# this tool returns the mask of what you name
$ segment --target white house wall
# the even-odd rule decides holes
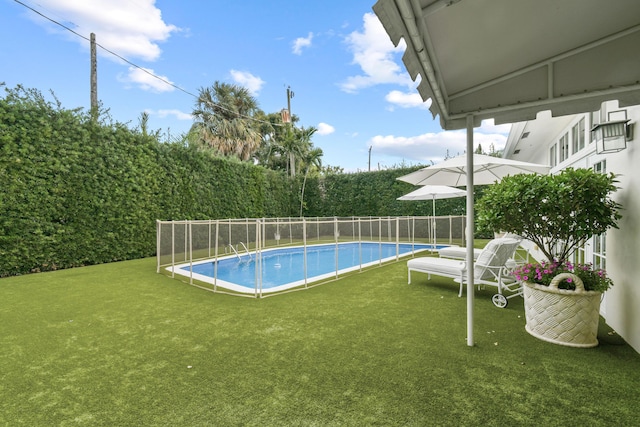
[[[535,121],[513,124],[505,150],[505,157],[535,163],[549,164],[549,148],[555,143],[568,131],[570,136],[572,128],[581,118],[585,117],[585,148],[577,153],[571,153],[568,158],[552,169],[551,173],[570,167],[591,167],[599,161],[606,160],[606,171],[618,174],[619,189],[613,196],[623,207],[619,229],[608,230],[606,241],[607,250],[606,255],[607,271],[615,285],[606,293],[601,306],[601,314],[609,325],[637,351],[640,352],[640,278],[635,268],[640,264],[640,106],[627,108],[627,117],[634,126],[633,139],[627,143],[627,148],[621,152],[602,155],[595,154],[595,144],[590,142],[590,114],[584,114],[552,118],[548,115],[541,114]],[[611,102],[602,107],[610,111],[617,110],[617,103]],[[586,247],[586,260],[591,260],[591,247]],[[526,132],[530,133],[525,139],[521,136]]]
[[[607,269],[614,282],[614,287],[606,293],[603,310],[608,324],[640,353],[640,278],[636,269],[640,264],[640,137],[640,107],[634,107],[628,116],[635,125],[634,134],[634,139],[628,143],[626,150],[610,155],[607,159],[607,170],[620,175],[618,184],[620,188],[615,194],[615,200],[622,204],[623,208],[619,229],[610,230],[607,235]]]

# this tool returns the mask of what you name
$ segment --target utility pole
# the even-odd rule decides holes
[[[287,101],[288,123],[288,131],[291,131],[292,124],[291,105],[291,100],[294,96],[293,90],[292,92],[289,85],[287,88]],[[290,165],[291,171],[291,178],[295,178],[295,156],[292,150],[289,154]]]
[[[96,41],[95,34],[91,32],[90,37],[90,53],[91,57],[90,74],[90,85],[91,107],[91,115],[94,121],[97,121],[98,115],[98,107],[97,84],[97,64],[96,45]]]
[[[369,151],[368,168],[369,173],[371,170],[371,156],[372,146],[370,146],[368,151]]]
[[[291,112],[291,98],[295,97],[294,96],[293,90],[292,92],[289,85],[287,88],[287,107],[289,115],[290,123],[292,122],[291,117],[292,119]]]

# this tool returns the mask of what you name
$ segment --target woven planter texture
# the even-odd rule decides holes
[[[597,335],[598,329],[600,304],[602,293],[594,291],[585,291],[582,281],[576,276],[570,273],[563,273],[554,277],[549,287],[527,282],[524,283],[524,300],[526,323],[525,329],[530,334],[542,340],[561,345],[576,347],[594,347],[598,345]],[[576,285],[576,290],[568,290],[558,289],[558,284],[570,276]]]

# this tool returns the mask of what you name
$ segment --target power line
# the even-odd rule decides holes
[[[200,97],[167,80],[134,63],[120,55],[106,48],[98,43],[94,44],[110,54],[120,59],[126,63],[138,69],[172,87],[197,99]],[[49,21],[63,28],[77,36],[91,43],[90,39],[65,25],[53,19],[19,0],[14,0],[14,1]],[[208,104],[212,104],[210,106],[218,108],[242,118],[245,118],[259,123],[268,124],[272,126],[284,126],[284,124],[274,123],[257,119],[253,117],[240,114],[225,107],[217,103],[213,103],[207,100],[203,100]]]
[[[183,92],[192,96],[197,97],[196,95],[180,87],[165,79],[150,72],[146,69],[132,62],[120,55],[106,48],[98,43],[95,43],[98,47],[120,59],[130,65],[138,69],[163,82],[168,85],[173,87]],[[85,40],[90,42],[89,38],[79,33],[65,25],[47,16],[35,9],[27,5],[19,0],[13,0],[16,2],[29,9],[40,16],[65,29],[69,31],[75,35]]]

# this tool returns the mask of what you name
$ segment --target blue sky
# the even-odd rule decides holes
[[[141,113],[146,110],[150,115],[149,127],[171,137],[187,131],[193,122],[190,116],[199,89],[218,81],[243,85],[253,93],[261,109],[268,113],[287,107],[286,91],[289,86],[294,94],[291,103],[292,113],[298,115],[302,126],[314,126],[319,129],[313,138],[314,145],[324,151],[323,164],[342,167],[348,172],[368,170],[371,146],[371,170],[408,165],[437,163],[447,155],[463,154],[465,145],[465,131],[443,131],[422,101],[401,60],[403,45],[395,48],[371,9],[376,0],[212,0],[206,1],[184,0],[20,0],[26,5],[88,38],[92,31],[98,44],[180,88],[168,85],[102,49],[98,48],[98,97],[115,120],[136,126]],[[0,0],[0,81],[11,87],[19,84],[48,93],[52,90],[65,108],[90,107],[90,62],[88,41],[43,18],[14,0]],[[473,138],[487,150],[491,144],[497,149],[503,148],[510,127],[485,122]]]

